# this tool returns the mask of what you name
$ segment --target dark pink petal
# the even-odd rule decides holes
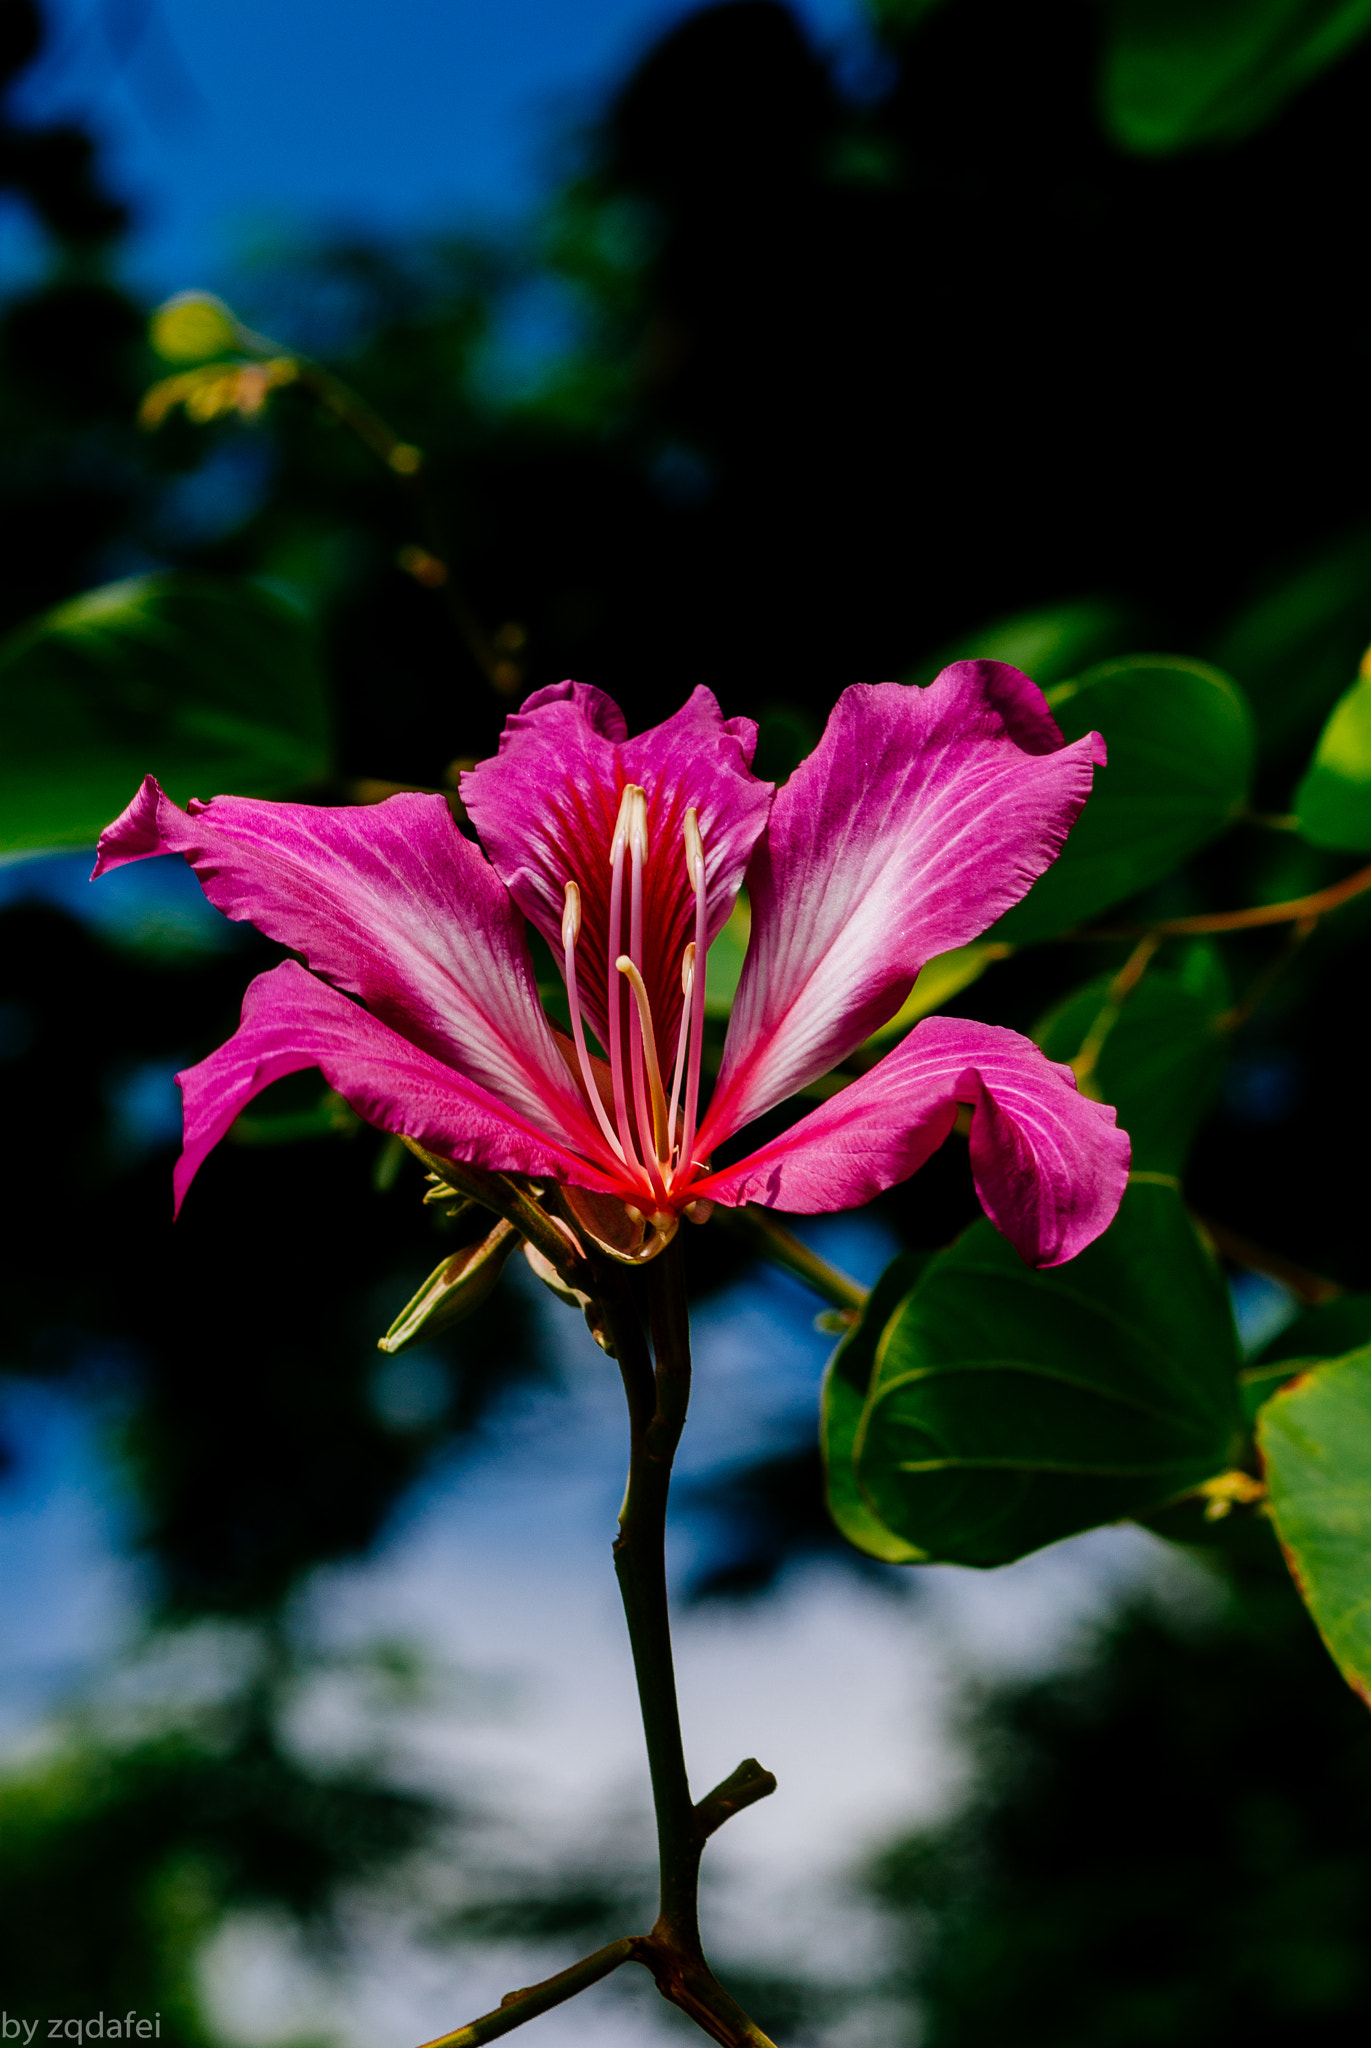
[[[959,1103],[971,1106],[970,1156],[977,1193],[990,1219],[1031,1266],[1051,1266],[1073,1258],[1110,1224],[1122,1198],[1130,1160],[1130,1140],[1117,1127],[1114,1109],[1078,1094],[1071,1068],[1048,1061],[1029,1040],[1006,1028],[939,1016],[923,1021],[873,1069],[752,1156],[703,1180],[694,1192],[735,1206],[749,1200],[801,1214],[860,1206],[914,1172],[949,1135]]]
[[[210,901],[231,918],[250,921],[340,988],[362,997],[377,1017],[565,1141],[599,1147],[538,1000],[522,920],[497,876],[458,830],[442,797],[400,794],[372,807],[330,808],[223,797],[180,811],[149,777],[132,804],[102,835],[95,873],[156,853],[180,852],[193,867]]]
[[[184,1149],[174,1176],[178,1209],[199,1166],[246,1105],[271,1082],[312,1065],[370,1124],[410,1137],[443,1156],[493,1169],[567,1178],[598,1191],[614,1191],[615,1183],[513,1112],[483,1088],[458,1073],[293,961],[257,977],[248,988],[237,1033],[213,1054],[178,1077],[184,1100]]]
[[[967,660],[945,670],[926,690],[891,684],[851,686],[840,698],[818,747],[779,792],[748,872],[753,929],[704,1141],[711,1145],[832,1067],[896,1012],[926,960],[973,940],[1019,899],[1057,855],[1090,790],[1093,766],[1104,761],[1104,744],[1095,733],[1067,746],[1030,679],[1000,662]]]
[[[606,1043],[610,848],[624,787],[632,782],[646,790],[650,852],[644,898],[645,955],[643,966],[659,1047],[669,1066],[681,1011],[681,962],[686,943],[694,936],[694,912],[683,839],[686,810],[695,807],[703,836],[711,941],[729,915],[750,854],[766,819],[773,788],[748,772],[756,741],[756,724],[744,718],[724,720],[712,692],[702,687],[666,722],[628,741],[620,712],[602,692],[567,681],[537,692],[506,723],[497,754],[462,776],[461,794],[493,864],[518,904],[561,958],[565,883],[572,879],[580,890],[583,922],[576,960],[583,1005],[602,1043]],[[621,950],[629,943],[626,919]]]

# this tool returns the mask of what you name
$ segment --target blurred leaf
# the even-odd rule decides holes
[[[1043,1272],[1031,1271],[986,1221],[930,1262],[880,1334],[872,1380],[854,1441],[855,1475],[862,1499],[883,1527],[930,1558],[991,1567],[1090,1526],[1145,1512],[1233,1466],[1242,1441],[1236,1392],[1237,1344],[1222,1275],[1200,1244],[1173,1188],[1135,1182],[1110,1230],[1067,1266]]]
[[[1349,1292],[1305,1311],[1283,1329],[1261,1352],[1258,1365],[1277,1361],[1336,1357],[1371,1343],[1371,1293],[1353,1293]]]
[[[1334,1659],[1353,1688],[1371,1706],[1371,1345],[1300,1374],[1263,1406],[1258,1423],[1258,1441],[1266,1469],[1270,1513],[1293,1576]]]
[[[1312,760],[1295,794],[1295,810],[1303,836],[1319,847],[1358,852],[1371,851],[1371,672],[1365,672],[1337,704],[1321,734]]]
[[[1279,758],[1290,743],[1314,732],[1352,676],[1371,635],[1371,529],[1363,529],[1310,558],[1283,579],[1264,584],[1259,598],[1233,620],[1212,650],[1217,666],[1236,677],[1252,707],[1260,755]]]
[[[1104,0],[1109,24],[1102,83],[1105,118],[1114,138],[1124,149],[1156,155],[1247,134],[1276,112],[1289,97],[1352,46],[1371,26],[1371,0]]]
[[[1050,706],[1068,740],[1098,729],[1108,746],[1108,767],[1097,771],[1093,791],[1061,854],[1024,899],[991,928],[994,939],[1020,944],[1045,938],[1089,918],[1159,880],[1226,827],[1245,802],[1252,761],[1252,723],[1244,697],[1228,677],[1206,664],[1177,657],[1139,656],[1104,664],[1046,692]]]
[[[1049,1058],[1075,1065],[1082,1091],[1117,1108],[1119,1125],[1129,1132],[1133,1147],[1133,1170],[1180,1176],[1195,1128],[1219,1083],[1228,1049],[1216,1021],[1229,1002],[1226,979],[1213,947],[1195,947],[1184,969],[1168,972],[1153,969],[1119,1004],[1110,999],[1115,978],[1105,975],[1076,990],[1035,1026],[1033,1037]]]
[[[278,357],[265,362],[213,363],[179,372],[154,384],[146,393],[139,408],[140,424],[154,430],[176,406],[183,406],[188,419],[202,425],[233,411],[245,420],[260,416],[272,391],[296,382],[301,368],[294,357]]]
[[[752,771],[761,779],[775,782],[778,786],[786,781],[798,765],[816,746],[821,735],[820,724],[806,707],[780,703],[763,709],[758,720],[758,738]]]
[[[933,1013],[978,979],[991,964],[1006,957],[1013,950],[1009,945],[981,940],[932,958],[923,967],[909,996],[896,1014],[864,1043],[859,1052],[881,1053],[922,1018]]]
[[[312,628],[296,608],[261,585],[225,578],[168,573],[139,577],[88,592],[31,622],[0,646],[0,850],[87,844],[130,801],[145,773],[153,772],[176,801],[228,791],[253,797],[280,794],[328,772],[328,716]]]
[[[306,1107],[298,1109],[261,1108],[239,1114],[225,1134],[231,1143],[259,1148],[308,1142],[353,1133],[361,1127],[361,1120],[345,1099],[330,1088],[326,1088]],[[276,1090],[284,1094],[283,1084],[277,1083]],[[318,1076],[313,1074],[310,1079],[317,1082]]]
[[[728,1018],[737,989],[748,946],[751,925],[750,906],[745,892],[740,892],[730,917],[710,947],[707,958],[705,1010],[708,1017]]]
[[[242,331],[227,305],[212,294],[196,291],[179,292],[155,310],[148,325],[151,347],[166,361],[178,364],[198,364],[238,349],[242,341]]]
[[[824,1462],[826,1499],[830,1514],[842,1535],[857,1548],[887,1563],[919,1562],[923,1553],[891,1532],[874,1515],[858,1489],[853,1461],[853,1447],[874,1365],[875,1351],[886,1325],[927,1261],[927,1254],[903,1253],[893,1261],[875,1284],[858,1321],[835,1351],[826,1373],[822,1399],[820,1434]]]
[[[922,662],[903,679],[914,684],[928,684],[945,667],[956,660],[981,658],[1003,661],[1025,672],[1043,688],[1078,674],[1083,668],[1116,653],[1136,635],[1134,613],[1105,597],[1085,597],[1000,619],[948,642],[942,651]]]
[[[1261,1350],[1256,1362],[1239,1373],[1239,1393],[1249,1425],[1255,1425],[1259,1409],[1310,1361],[1337,1357],[1371,1343],[1371,1294],[1346,1293],[1301,1313]]]

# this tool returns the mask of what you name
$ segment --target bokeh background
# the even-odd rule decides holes
[[[946,652],[1009,650],[1044,681],[1144,645],[1225,663],[1259,702],[1272,807],[1371,636],[1365,129],[1371,78],[1360,8],[1297,0],[1185,9],[1151,0],[733,0],[700,10],[648,0],[0,0],[0,629],[91,587],[169,567],[264,578],[311,619],[336,722],[331,801],[449,785],[526,688],[576,674],[651,723],[699,681],[762,722],[761,772],[786,775],[849,680],[928,677]],[[209,911],[181,866],[157,862],[88,885],[83,851],[0,864],[0,1078],[6,1202],[0,1270],[0,2008],[27,2017],[154,2009],[185,2048],[407,2048],[637,1919],[650,1885],[647,1783],[608,1553],[624,1464],[617,1379],[576,1320],[518,1275],[461,1331],[390,1360],[374,1341],[441,1251],[414,1169],[299,1079],[214,1158],[173,1230],[174,1072],[221,1040],[270,947]],[[821,1503],[814,1406],[827,1348],[812,1298],[712,1229],[691,1234],[699,1368],[672,1542],[687,1745],[701,1786],[757,1752],[782,1788],[711,1847],[706,1926],[724,1978],[785,2042],[871,2048],[1332,2043],[1371,2015],[1371,1734],[1255,1527],[1207,1553],[1131,1527],[1097,1532],[995,1573],[879,1568],[841,1546]],[[1317,1002],[1266,1009],[1236,1043],[1187,1180],[1198,1208],[1351,1289],[1368,1288],[1365,945],[1329,944],[1300,969]],[[260,417],[139,428],[151,307],[185,286],[219,291],[252,326],[331,365],[424,449],[455,583],[425,587],[409,499],[334,423],[284,398]],[[976,1213],[964,1156],[951,1148],[907,1189],[809,1235],[863,1282],[902,1245],[941,1246]],[[536,2025],[557,2048],[686,2038],[679,2015],[619,1978]],[[1315,849],[1271,835],[1215,857],[1202,902],[1314,889],[1335,869]],[[996,967],[952,1006],[1026,1027],[1081,970],[1050,948]],[[1253,1354],[1296,1313],[1292,1291],[1230,1259],[1234,1306]],[[1237,71],[1218,63],[1235,20],[1253,28]]]

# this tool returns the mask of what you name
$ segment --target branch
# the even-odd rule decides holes
[[[1316,918],[1371,889],[1371,864],[1325,889],[1300,898],[1233,911],[1201,914],[1144,924],[1082,928],[1070,936],[1083,940],[1130,938],[1153,934],[1163,937],[1215,934]]]
[[[840,1310],[861,1312],[869,1292],[811,1250],[799,1237],[775,1220],[768,1212],[753,1203],[737,1209],[716,1206],[714,1218],[746,1242],[758,1255],[798,1277],[822,1298]]]
[[[480,2044],[494,2041],[591,1986],[630,1960],[647,1961],[640,1951],[645,1945],[642,1937],[622,1937],[566,1969],[537,1984],[507,1994],[497,2009],[450,2033],[424,2044],[424,2048],[480,2048]]]
[[[777,1789],[777,1777],[752,1758],[747,1758],[731,1774],[695,1805],[695,1817],[702,1839],[710,1836],[734,1814],[768,1796]]]
[[[1208,1236],[1221,1255],[1252,1271],[1264,1273],[1285,1285],[1307,1306],[1318,1306],[1342,1295],[1346,1290],[1342,1285],[1257,1244],[1225,1225],[1192,1210],[1194,1220]]]

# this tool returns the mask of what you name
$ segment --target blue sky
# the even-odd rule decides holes
[[[682,0],[46,0],[52,31],[47,52],[21,89],[16,108],[32,118],[76,117],[101,136],[112,178],[142,217],[128,264],[134,279],[152,291],[231,282],[234,253],[281,229],[357,227],[439,228],[516,219],[546,190],[608,91],[661,30],[693,9]],[[816,43],[861,61],[863,0],[793,0]]]

